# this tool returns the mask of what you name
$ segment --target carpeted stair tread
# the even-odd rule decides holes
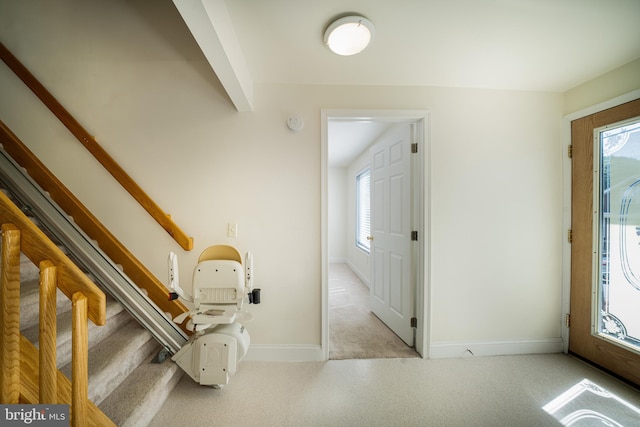
[[[99,327],[88,321],[89,369],[89,399],[100,406],[107,415],[119,426],[148,426],[163,403],[182,377],[184,372],[170,359],[161,364],[151,363],[162,347],[153,338],[150,333],[140,326],[120,304],[107,294],[107,323]],[[39,268],[21,252],[20,257],[20,319],[21,333],[38,347],[39,323],[39,289],[40,273]],[[57,363],[61,370],[70,378],[71,344],[71,301],[58,289],[57,294]],[[47,231],[43,231],[52,241],[56,241]],[[59,246],[63,253],[69,254],[66,248]],[[91,272],[86,272],[87,276],[93,281]],[[32,217],[33,222],[38,226],[38,221]]]
[[[20,321],[21,329],[27,329],[38,324],[39,302],[39,277],[34,280],[30,280],[25,282],[21,282],[20,293]],[[58,314],[60,314],[71,309],[71,303],[67,296],[59,289],[57,291],[57,301],[56,305]]]
[[[131,317],[118,302],[108,297],[106,311],[107,323],[103,326],[97,326],[90,321],[88,323],[89,347],[93,346],[101,341],[107,336],[118,329],[124,324],[130,321]],[[62,313],[57,316],[57,356],[58,366],[66,365],[71,359],[72,314],[71,310]],[[23,335],[38,348],[39,326],[36,318],[36,324],[22,331]]]
[[[20,271],[21,283],[32,280],[39,280],[39,267],[36,265],[28,258],[22,252],[20,255]]]
[[[182,377],[184,373],[178,366],[169,359],[160,364],[153,362],[154,356],[150,356],[108,397],[98,407],[119,427],[147,426],[158,411],[168,396]]]
[[[142,327],[130,317],[130,321],[96,345],[89,348],[89,399],[98,404],[106,397],[141,363],[150,355],[160,349],[159,344],[154,340],[149,332]],[[59,369],[70,378],[71,372],[71,363]]]

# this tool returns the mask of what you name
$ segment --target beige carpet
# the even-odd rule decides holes
[[[242,361],[235,376],[222,389],[200,386],[186,374],[149,425],[153,427],[197,427],[220,426],[243,427],[390,427],[560,427],[563,419],[566,426],[638,426],[640,415],[640,392],[569,356],[561,354],[528,355],[426,360],[419,358],[350,360],[330,360],[326,362],[256,362]]]
[[[346,264],[332,263],[329,266],[329,359],[335,359],[411,358],[419,356],[414,349],[409,347],[369,310],[369,289],[351,270]]]

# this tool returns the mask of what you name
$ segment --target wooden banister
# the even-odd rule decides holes
[[[66,255],[27,217],[9,199],[4,193],[0,192],[0,224],[13,223],[21,232],[21,250],[35,265],[39,265],[42,261],[49,260],[58,266],[57,284],[59,289],[71,300],[75,292],[81,292],[86,295],[89,301],[89,317],[95,325],[104,325],[106,320],[106,296],[76,265],[69,261]]]
[[[74,221],[88,236],[97,241],[102,251],[106,253],[114,262],[122,266],[124,272],[141,288],[145,289],[152,301],[164,311],[175,317],[187,311],[187,307],[179,300],[169,301],[167,297],[167,288],[117,239],[109,231],[39,160],[11,131],[4,123],[0,120],[0,143],[16,162],[26,169],[29,174],[50,196],[65,212],[73,217]],[[183,326],[182,329],[187,333],[191,333]]]
[[[96,141],[82,126],[2,43],[0,43],[0,56],[6,64],[34,93],[68,129],[78,140],[130,194],[165,230],[184,250],[193,250],[193,239],[185,234],[170,218],[140,187]]]
[[[35,233],[27,217],[12,203],[4,193],[0,192],[0,219],[2,238],[0,257],[0,310],[0,345],[0,404],[30,403],[37,404],[69,403],[71,426],[115,426],[113,422],[88,400],[88,326],[89,312],[101,324],[105,324],[106,310],[106,296],[57,248],[43,232]],[[20,256],[21,252],[31,259],[45,258],[40,262],[39,351],[20,333]],[[57,342],[56,289],[60,289],[66,294],[72,290],[72,382],[57,370],[56,349]],[[69,280],[78,281],[74,285],[66,284]]]

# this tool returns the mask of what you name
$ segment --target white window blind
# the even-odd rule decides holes
[[[368,169],[356,176],[356,185],[357,183],[356,194],[357,211],[356,226],[356,245],[367,252],[370,252],[370,242],[368,238],[370,235],[370,216],[371,212],[370,207],[370,172]]]

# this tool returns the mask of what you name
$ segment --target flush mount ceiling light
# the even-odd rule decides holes
[[[363,16],[348,16],[338,19],[329,25],[324,34],[324,41],[331,50],[338,55],[347,56],[357,54],[366,48],[373,38],[375,30],[373,24]]]

